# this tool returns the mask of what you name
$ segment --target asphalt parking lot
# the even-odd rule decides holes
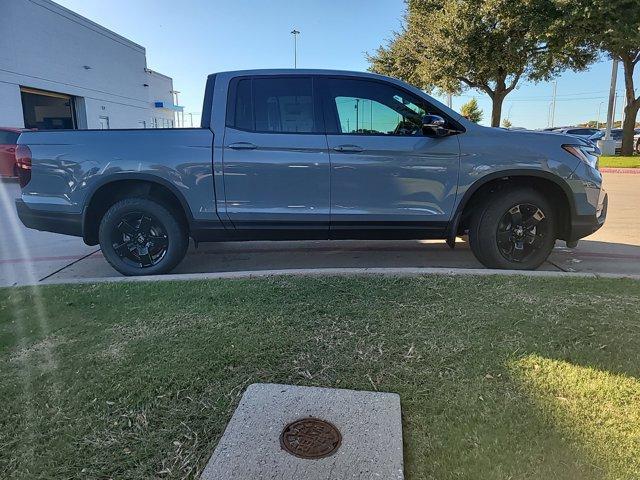
[[[481,268],[481,264],[476,261],[465,242],[459,241],[455,250],[451,250],[441,241],[306,241],[302,242],[257,242],[202,244],[197,249],[192,245],[187,256],[173,273],[198,273],[320,268],[377,267],[381,268],[408,267]],[[98,247],[89,247],[77,238],[26,229],[18,220],[12,201],[19,194],[19,187],[15,183],[3,182],[0,186],[0,286],[52,281],[115,277],[119,276],[102,257]],[[610,197],[607,223],[601,230],[584,240],[574,249],[567,249],[563,242],[559,241],[551,256],[540,269],[552,271],[627,274],[640,275],[640,175],[605,173],[605,185]]]

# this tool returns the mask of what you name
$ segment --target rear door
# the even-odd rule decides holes
[[[383,81],[342,77],[338,78],[327,78],[323,84],[325,116],[331,164],[331,235],[336,238],[360,236],[395,237],[414,237],[443,231],[451,217],[457,189],[460,149],[457,135],[435,138],[422,133],[422,117],[427,113],[442,114],[424,100],[393,84]]]
[[[230,83],[224,139],[223,165],[226,213],[236,229],[315,230],[319,239],[328,236],[330,172],[329,158],[319,98],[314,93],[314,79],[310,76],[286,76],[242,77],[233,79]]]

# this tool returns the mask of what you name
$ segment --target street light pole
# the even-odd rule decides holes
[[[299,31],[294,28],[290,33],[294,36],[294,68],[297,68],[297,37],[300,33],[300,31]]]
[[[554,81],[553,90],[553,95],[551,113],[550,126],[552,127],[556,126],[554,125],[555,119],[556,100],[557,88],[557,81]]]
[[[598,110],[596,122],[596,129],[599,129],[600,119],[601,113],[601,109],[604,103],[605,102],[600,102],[598,108]]]
[[[614,58],[612,64],[612,70],[608,106],[606,128],[604,138],[599,141],[598,143],[603,155],[615,155],[615,142],[611,137],[611,130],[613,125],[615,113],[616,93],[616,88],[618,68],[618,60]]]
[[[614,118],[615,114],[616,92],[616,88],[618,68],[618,60],[614,59],[612,63],[612,72],[610,88],[608,109],[607,118],[606,131],[605,136],[605,140],[609,140],[611,136],[611,130],[613,126]]]

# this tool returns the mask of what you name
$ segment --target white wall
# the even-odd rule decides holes
[[[21,103],[19,86],[14,84],[0,82],[0,126],[15,127],[21,128],[24,127],[24,123]]]
[[[86,121],[79,121],[80,126],[86,128],[99,128],[98,116],[109,116],[110,128],[135,128],[150,118],[149,88],[143,84],[149,84],[146,70],[146,54],[144,48],[49,0],[0,0],[0,16],[2,27],[0,38],[0,125],[22,126],[22,109],[18,86],[23,86],[63,93],[83,98],[86,109]]]
[[[162,102],[168,106],[173,105],[173,83],[171,78],[153,71],[149,71],[148,75],[149,93],[150,104],[152,108],[149,127],[154,125],[153,121],[155,118],[158,122],[158,127],[161,128],[160,121],[167,120],[173,123],[175,122],[175,114],[173,110],[166,108],[155,108],[155,102]]]

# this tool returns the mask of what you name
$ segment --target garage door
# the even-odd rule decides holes
[[[48,129],[76,129],[74,97],[59,93],[40,90],[25,87],[21,87],[21,95],[23,110],[25,128]]]

